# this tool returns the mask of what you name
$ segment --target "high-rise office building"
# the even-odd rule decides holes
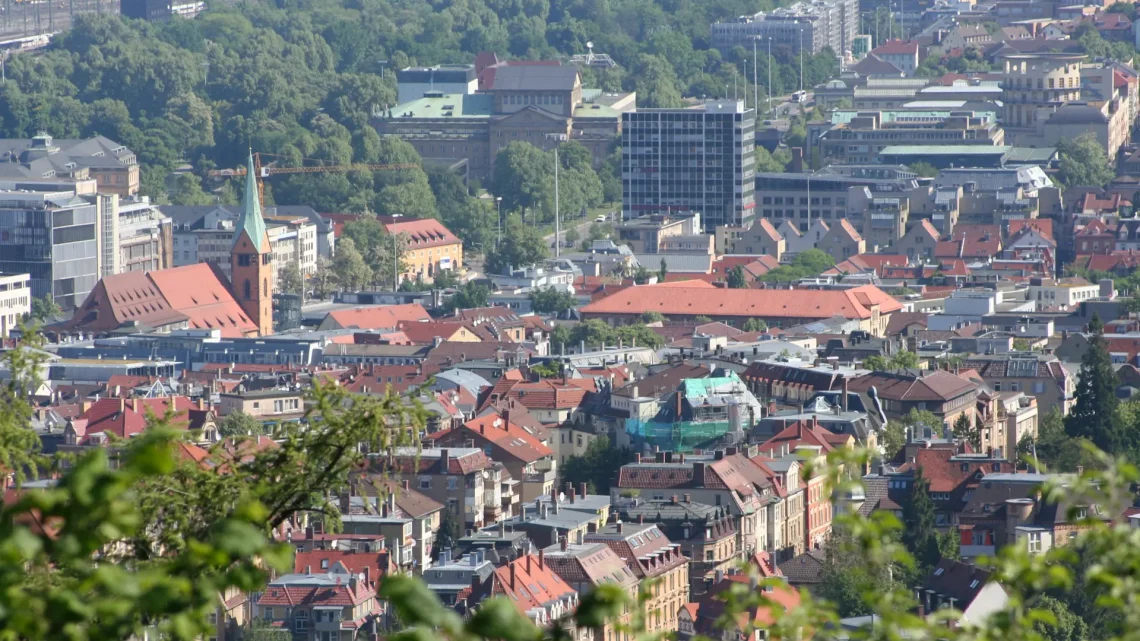
[[[72,309],[83,301],[100,277],[99,224],[98,205],[71,192],[0,192],[0,273],[29,273],[32,295],[39,298],[50,293],[63,310]]]
[[[754,149],[755,123],[754,110],[746,109],[743,100],[706,101],[704,107],[685,109],[640,109],[636,112],[623,114],[622,143],[623,217],[630,218],[656,213],[681,212],[699,212],[706,231],[711,232],[719,225],[749,225],[754,217],[755,166]]]

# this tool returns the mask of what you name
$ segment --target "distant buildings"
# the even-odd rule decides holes
[[[121,144],[101,136],[83,140],[55,139],[49,134],[41,132],[31,139],[0,139],[0,177],[0,181],[30,181],[49,180],[57,182],[80,182],[94,178],[99,193],[126,196],[137,194],[140,182],[139,166],[134,152]]]
[[[776,9],[769,13],[760,13],[710,25],[710,37],[712,46],[725,53],[739,45],[749,50],[757,40],[761,46],[766,46],[768,38],[772,40],[772,45],[790,52],[791,57],[799,55],[801,47],[814,55],[829,47],[836,55],[841,56],[853,50],[859,22],[859,4],[857,0],[810,0],[796,3],[790,6]]]
[[[623,216],[627,218],[673,212],[700,212],[707,232],[719,225],[749,225],[754,215],[754,111],[745,107],[743,101],[734,100],[706,101],[703,109],[643,109],[622,115],[622,150]]]
[[[373,125],[381,135],[393,135],[410,142],[425,161],[461,169],[469,177],[484,181],[491,179],[495,157],[502,148],[515,141],[525,141],[544,149],[551,149],[561,141],[576,140],[592,151],[595,163],[600,164],[609,151],[610,143],[620,132],[622,113],[634,109],[635,97],[633,93],[611,94],[582,86],[577,66],[524,61],[520,63],[503,63],[475,69],[446,67],[407,69],[398,73],[400,104],[373,115]],[[477,75],[474,88],[470,76],[473,72]],[[438,88],[434,84],[437,77],[441,82]]]

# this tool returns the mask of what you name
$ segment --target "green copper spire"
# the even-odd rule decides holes
[[[245,189],[240,217],[235,231],[233,243],[235,247],[242,230],[246,231],[258,250],[261,250],[261,240],[267,236],[265,223],[263,219],[259,199],[259,192],[252,151],[249,157]]]

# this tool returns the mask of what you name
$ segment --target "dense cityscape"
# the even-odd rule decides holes
[[[780,641],[879,639],[1074,641],[1133,639],[1140,625],[1140,370],[1140,27],[1132,2],[1049,0],[551,0],[212,2],[177,0],[16,0],[0,8],[0,638],[14,640],[131,641]]]

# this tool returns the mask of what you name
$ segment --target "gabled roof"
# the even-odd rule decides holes
[[[1014,473],[1014,466],[1007,461],[997,461],[990,459],[973,460],[969,458],[958,456],[956,450],[947,448],[925,448],[916,450],[913,460],[908,460],[896,469],[901,473],[921,471],[923,478],[929,481],[929,492],[946,493],[952,492],[962,484],[979,474],[983,475],[996,472],[1005,473]]]
[[[506,420],[497,413],[490,413],[466,422],[462,427],[432,436],[439,443],[451,443],[458,444],[469,441],[473,436],[484,439],[494,444],[512,456],[525,463],[531,463],[552,456],[553,452],[537,436],[527,429],[516,424]]]
[[[461,242],[456,236],[439,221],[434,219],[419,219],[415,220],[399,220],[383,225],[391,235],[408,234],[408,246],[410,250],[456,244]]]
[[[877,372],[854,379],[849,384],[849,390],[859,392],[867,392],[872,386],[876,388],[880,398],[896,401],[946,401],[974,392],[978,389],[977,385],[951,373],[943,371],[900,370],[892,372]]]
[[[917,55],[919,46],[917,42],[913,41],[905,41],[896,39],[886,42],[869,52],[877,56],[888,55]]]
[[[942,559],[925,579],[922,586],[923,590],[930,590],[946,602],[953,598],[953,607],[961,612],[966,610],[990,580],[991,572],[973,565],[954,560]]]
[[[329,570],[339,564],[345,571],[351,574],[361,575],[367,572],[369,582],[374,585],[378,580],[389,572],[391,560],[388,551],[368,552],[355,552],[350,550],[336,549],[314,549],[304,552],[298,551],[295,556],[294,563],[294,572],[302,574]]]
[[[573,597],[578,593],[562,579],[545,561],[544,557],[528,554],[495,569],[492,579],[491,595],[506,595],[522,614],[529,614],[535,610],[544,608],[560,600]]]

